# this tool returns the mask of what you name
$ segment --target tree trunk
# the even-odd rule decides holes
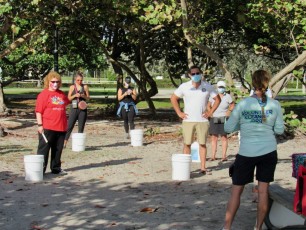
[[[281,90],[285,87],[286,87],[292,76],[291,74],[288,74],[274,85],[272,91],[273,95],[272,95],[274,99],[276,97]]]
[[[0,113],[3,113],[6,109],[7,108],[4,101],[4,97],[3,86],[1,82],[0,85]]]
[[[185,38],[189,43],[193,45],[199,49],[203,52],[213,60],[214,60],[222,71],[223,75],[224,75],[226,80],[230,86],[234,86],[232,76],[227,66],[220,57],[207,46],[203,44],[198,44],[194,38],[188,34],[188,30],[187,7],[186,0],[181,0],[181,7],[184,14],[182,18],[183,22],[183,29]]]
[[[295,67],[301,66],[306,64],[306,51],[302,51],[304,52],[300,55],[293,61],[279,72],[273,77],[270,83],[270,85],[274,91],[278,91],[276,90],[274,90],[274,85],[279,81],[283,79],[281,78],[284,78],[295,69],[297,68]]]
[[[154,95],[158,93],[156,82],[155,82],[147,71],[145,65],[146,61],[145,48],[143,37],[142,29],[142,25],[140,24],[138,28],[139,30],[139,69],[141,74],[140,77],[141,87],[143,94],[144,97],[149,107],[150,112],[152,116],[156,117],[156,109],[150,95]],[[149,83],[150,87],[149,94],[147,91],[147,86],[146,88],[147,83]]]

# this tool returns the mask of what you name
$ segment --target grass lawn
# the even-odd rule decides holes
[[[90,92],[91,96],[104,96],[101,98],[92,98],[90,101],[90,108],[94,109],[98,107],[103,108],[111,105],[116,103],[115,98],[108,98],[107,95],[116,95],[116,89],[106,88],[90,88]],[[292,111],[299,115],[299,118],[306,117],[306,101],[288,100],[283,100],[279,102],[285,110],[285,113]],[[37,88],[4,88],[4,93],[6,96],[13,95],[31,95],[35,98],[37,95],[43,89]],[[158,98],[154,98],[153,102],[157,110],[158,109],[172,109],[172,107],[169,98],[163,98],[165,99]],[[289,89],[287,94],[282,93],[278,95],[286,96],[284,95],[291,96],[304,96],[300,90],[293,89]],[[21,99],[15,100],[11,99],[8,105],[15,106],[23,103],[23,106],[27,106],[32,107],[33,103],[28,102],[22,103]],[[144,109],[148,108],[147,102],[143,101],[137,104],[138,109]],[[68,91],[68,87],[63,87],[62,90],[67,93]]]

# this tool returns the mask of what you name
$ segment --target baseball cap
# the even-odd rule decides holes
[[[225,88],[226,87],[226,83],[223,81],[218,81],[217,83],[217,87],[224,87]]]

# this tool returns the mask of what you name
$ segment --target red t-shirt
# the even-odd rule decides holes
[[[66,107],[70,102],[67,96],[61,90],[51,91],[47,90],[49,89],[45,89],[39,94],[37,98],[35,112],[41,113],[42,114],[42,118],[43,128],[46,129],[57,131],[65,131],[67,130],[67,126]]]

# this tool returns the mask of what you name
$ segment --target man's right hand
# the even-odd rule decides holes
[[[188,118],[188,114],[187,114],[183,112],[179,112],[178,115],[182,120],[183,118],[183,120]]]

